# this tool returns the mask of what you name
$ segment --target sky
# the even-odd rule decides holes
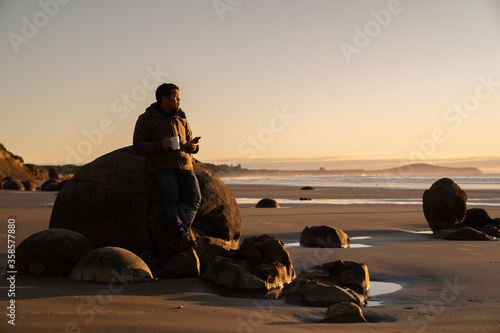
[[[0,143],[30,164],[83,164],[109,152],[131,144],[135,121],[154,100],[154,89],[163,82],[173,82],[180,87],[181,107],[186,112],[195,135],[202,137],[197,158],[204,162],[237,165],[250,168],[314,169],[322,167],[329,169],[375,169],[415,163],[478,167],[484,172],[500,172],[500,130],[500,2],[493,0],[372,0],[368,1],[342,0],[144,0],[140,1],[52,0],[26,1],[0,0],[0,107]]]

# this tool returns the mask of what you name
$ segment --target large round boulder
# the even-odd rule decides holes
[[[25,189],[24,185],[19,181],[15,180],[11,180],[9,181],[8,181],[4,184],[3,189],[10,190],[17,190],[24,191]]]
[[[72,269],[84,255],[93,250],[94,246],[88,238],[74,231],[63,229],[49,229],[33,234],[21,242],[16,249],[16,268],[19,274],[34,275],[68,275]]]
[[[31,180],[25,180],[20,182],[23,184],[25,191],[36,191],[38,186],[38,185],[35,181]]]
[[[423,193],[423,212],[428,223],[433,232],[443,229],[449,229],[458,226],[464,219],[466,215],[466,204],[467,196],[465,192],[452,180],[448,178],[442,178],[437,181],[427,190]]]
[[[175,254],[164,245],[172,240],[164,217],[160,195],[148,172],[147,159],[143,156],[138,154],[130,147],[125,147],[102,156],[80,168],[73,178],[66,183],[59,193],[55,202],[50,222],[50,228],[65,228],[77,231],[92,240],[96,247],[113,246],[125,248],[137,254],[147,251],[151,252],[165,260],[173,258]],[[222,181],[201,162],[194,160],[194,168],[202,195],[201,203],[192,227],[196,237],[207,236],[220,239],[231,248],[237,248],[241,230],[241,216],[235,199]]]
[[[125,249],[117,247],[103,247],[94,250],[86,254],[71,270],[70,277],[75,280],[81,280],[89,282],[114,283],[118,282],[123,284],[145,282],[151,280],[153,276],[150,269],[140,257]]]

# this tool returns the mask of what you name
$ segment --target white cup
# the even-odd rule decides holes
[[[179,136],[169,137],[170,141],[170,143],[173,150],[178,150],[180,149],[180,145]]]

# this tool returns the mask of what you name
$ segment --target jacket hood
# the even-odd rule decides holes
[[[163,117],[167,116],[167,112],[166,114],[161,108],[158,102],[156,102],[152,104],[146,109],[146,113],[152,117]],[[175,112],[172,116],[177,116],[181,118],[186,118],[186,116],[185,112],[180,109],[179,110]]]

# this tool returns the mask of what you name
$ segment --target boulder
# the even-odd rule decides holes
[[[480,229],[484,227],[493,223],[493,221],[489,215],[484,209],[480,208],[471,208],[467,210],[465,218],[462,223],[463,226],[471,227],[475,229]]]
[[[291,284],[285,286],[282,294],[286,296],[289,301],[299,303],[305,306],[319,306],[321,307],[343,302],[352,302],[361,306],[366,306],[367,302],[365,297],[348,288],[344,288],[339,286],[326,284],[315,281],[304,280],[300,278],[296,278]]]
[[[473,228],[467,227],[456,227],[458,228],[446,229],[441,229],[434,232],[434,237],[450,240],[477,240],[484,241],[491,240],[487,234],[482,231],[477,230]]]
[[[423,212],[428,223],[433,232],[443,229],[451,229],[460,224],[464,220],[466,213],[466,205],[467,195],[458,185],[448,178],[442,178],[437,181],[427,190],[423,193]]]
[[[149,268],[140,257],[125,249],[117,247],[103,247],[94,250],[85,255],[71,270],[70,277],[75,280],[81,280],[89,282],[112,283],[118,282],[123,284],[145,282],[151,280],[153,277]]]
[[[4,184],[3,189],[8,190],[17,190],[24,191],[25,189],[24,185],[20,182],[16,180],[11,180],[9,181],[8,181]]]
[[[33,234],[21,242],[16,249],[16,268],[19,274],[36,275],[68,275],[73,267],[77,264],[80,259],[94,248],[92,242],[86,237],[74,231],[63,229],[49,229]]]
[[[130,147],[125,147],[102,156],[80,168],[61,190],[56,198],[50,221],[50,228],[65,228],[77,231],[90,238],[97,247],[108,246],[122,247],[138,254],[148,251],[166,261],[175,257],[176,253],[165,248],[165,244],[169,242],[170,232],[165,222],[160,196],[148,172],[147,161],[145,157],[138,154]],[[194,170],[198,179],[202,196],[202,200],[192,228],[196,237],[206,236],[220,239],[231,248],[237,248],[241,230],[241,216],[235,199],[222,181],[201,162],[194,160]]]
[[[315,281],[331,285],[337,285],[342,287],[349,288],[360,294],[366,294],[370,289],[370,281],[368,269],[365,264],[352,261],[347,261],[340,260],[333,262],[325,263],[321,265],[314,266],[300,273],[298,277],[304,280]]]
[[[310,186],[305,186],[300,189],[301,190],[314,190],[314,188]]]
[[[24,180],[26,181],[21,181],[22,185],[23,184],[25,191],[36,191],[38,186],[38,185],[35,181],[29,180]]]
[[[307,247],[339,248],[343,248],[348,246],[350,242],[348,235],[340,229],[334,228],[327,226],[314,226],[312,227],[306,226],[302,232],[300,238],[300,245]]]
[[[308,305],[323,306],[341,302],[353,302],[362,306],[366,305],[366,299],[363,295],[367,293],[370,288],[370,281],[367,267],[363,264],[350,261],[344,261],[341,260],[312,267],[306,271],[302,271],[295,280],[284,288],[283,294],[292,300],[299,301],[304,304]]]
[[[203,275],[204,278],[228,289],[243,290],[261,290],[279,288],[295,279],[295,272],[288,251],[286,250],[282,241],[268,235],[263,235],[258,237],[251,237],[244,240],[241,245],[239,251],[231,251],[223,252],[212,259]]]
[[[278,208],[280,207],[277,201],[271,198],[263,198],[265,199],[261,199],[256,205],[256,208]]]
[[[323,322],[330,323],[360,323],[367,322],[363,315],[362,310],[358,305],[352,302],[343,302],[331,305],[330,305],[327,310],[324,318],[318,322],[323,323]]]
[[[196,252],[194,249],[191,248],[187,250],[180,253],[175,257],[166,263],[160,273],[160,277],[173,278],[196,277],[200,276],[200,262]]]
[[[53,168],[50,168],[48,171],[48,175],[49,179],[59,180],[59,174],[57,170]]]
[[[58,181],[54,179],[50,179],[46,181],[41,185],[41,191],[58,191],[59,189],[58,185]]]

